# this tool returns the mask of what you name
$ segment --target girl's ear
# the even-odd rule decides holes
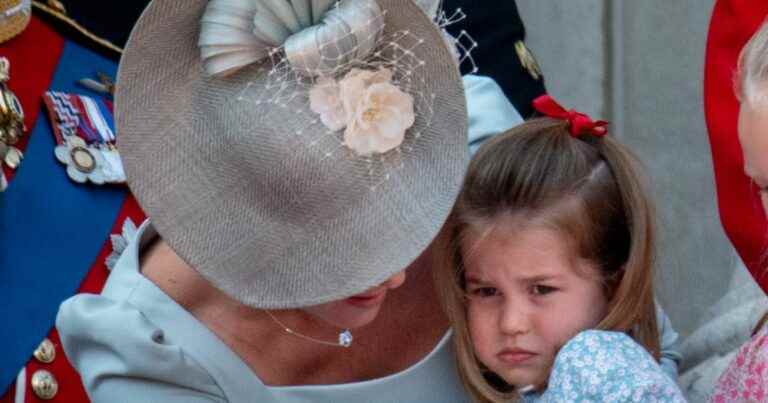
[[[606,278],[604,280],[604,292],[609,305],[613,304],[616,291],[619,287],[624,276],[626,266],[623,265],[616,271]]]

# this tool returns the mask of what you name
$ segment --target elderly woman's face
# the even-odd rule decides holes
[[[389,290],[395,289],[403,284],[406,276],[405,271],[401,271],[377,286],[370,289],[364,292],[345,299],[305,308],[303,310],[313,316],[327,323],[340,328],[354,329],[369,324],[376,318]]]
[[[768,105],[762,105],[754,106],[747,102],[743,102],[741,106],[738,119],[738,132],[744,158],[744,170],[758,188],[764,211],[768,214]]]

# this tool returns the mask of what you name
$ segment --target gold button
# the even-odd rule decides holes
[[[33,375],[31,381],[32,390],[37,397],[44,400],[49,400],[55,397],[58,391],[58,383],[53,374],[45,370],[38,370]]]
[[[38,361],[42,363],[50,363],[54,361],[56,353],[54,344],[47,338],[45,338],[38,347],[33,354]]]

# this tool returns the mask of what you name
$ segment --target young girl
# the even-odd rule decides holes
[[[768,102],[768,78],[766,74],[768,67],[768,19],[765,19],[739,53],[735,81],[735,95],[739,102],[738,121],[738,137],[744,161],[743,170],[751,183],[750,188],[741,188],[742,198],[752,204],[752,208],[742,209],[737,216],[742,222],[754,219],[759,226],[750,228],[751,232],[745,232],[749,237],[734,238],[734,244],[750,264],[753,277],[766,292],[765,274],[768,261],[768,253],[765,249],[764,214],[768,214]],[[752,338],[743,345],[717,381],[711,399],[714,403],[733,402],[768,402],[768,329],[766,325],[767,313],[758,322],[753,331]],[[762,17],[765,13],[758,10],[759,4],[745,4],[740,12]],[[763,215],[759,211],[756,201],[758,197],[762,203]],[[750,242],[757,247],[748,248]],[[736,18],[731,14],[727,18]]]
[[[606,135],[605,122],[592,122],[586,115],[566,111],[547,96],[535,100],[536,108],[550,116],[530,121],[494,138],[481,147],[472,162],[456,207],[438,241],[438,258],[444,270],[436,271],[436,281],[443,303],[452,323],[459,369],[464,383],[477,401],[643,401],[684,401],[678,387],[658,366],[659,342],[652,281],[654,242],[653,209],[631,153]]]

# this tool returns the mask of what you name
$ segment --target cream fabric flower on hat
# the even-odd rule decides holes
[[[391,70],[384,68],[376,70],[355,69],[350,70],[339,82],[327,77],[320,77],[310,91],[310,108],[320,116],[322,122],[329,130],[336,131],[346,128],[344,135],[344,144],[360,155],[370,155],[376,153],[384,153],[397,147],[403,142],[405,133],[415,122],[414,103],[413,98],[391,83],[393,75]]]
[[[310,109],[314,112],[319,114],[322,123],[328,128],[333,131],[343,130],[346,127],[348,115],[341,101],[339,84],[334,79],[327,77],[320,77],[315,84],[310,90],[309,96],[310,100]]]
[[[354,68],[347,73],[339,83],[341,91],[341,97],[345,110],[349,113],[354,113],[354,111],[365,94],[366,89],[374,84],[381,83],[390,83],[393,76],[391,70],[385,68],[381,68],[375,71],[369,70],[365,70]]]
[[[415,116],[412,96],[404,92],[390,83],[376,83],[365,89],[364,94],[357,103],[353,116],[344,133],[344,144],[360,155],[370,155],[376,153],[384,153],[397,147],[403,142],[406,130],[414,124]]]
[[[349,71],[341,81],[337,81],[332,78],[325,76],[318,78],[309,93],[310,109],[320,115],[321,121],[327,128],[333,131],[338,131],[346,128],[357,106],[364,95],[367,87],[375,83],[390,82],[392,75],[391,71],[383,68],[376,71],[356,69]]]

